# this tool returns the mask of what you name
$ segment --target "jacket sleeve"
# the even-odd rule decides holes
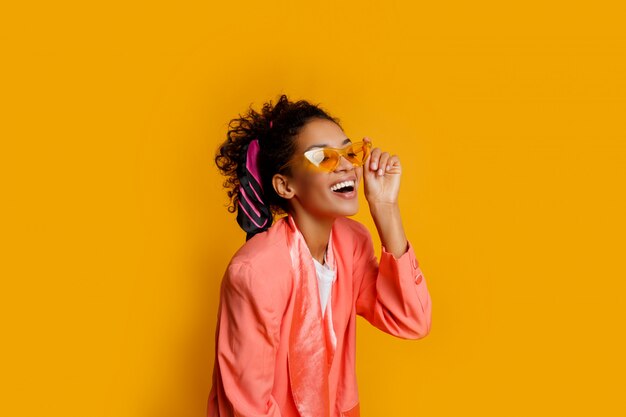
[[[280,334],[280,323],[270,285],[259,285],[259,278],[250,264],[246,263],[229,264],[222,283],[216,343],[217,379],[220,386],[218,397],[219,416],[264,417],[277,417],[281,416],[278,404],[272,394],[274,378],[275,360]]]
[[[356,305],[356,312],[377,328],[392,335],[406,339],[419,339],[424,337],[430,332],[432,307],[430,295],[422,272],[410,241],[409,240],[406,252],[397,258],[382,246],[380,264],[375,255],[370,233],[363,225],[359,224],[362,231],[355,255],[355,272],[356,282],[360,282]]]

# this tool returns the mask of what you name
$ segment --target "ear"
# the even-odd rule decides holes
[[[273,187],[278,195],[283,198],[287,199],[291,199],[295,194],[295,189],[293,185],[293,180],[287,176],[280,174],[275,174],[272,179],[272,183]]]

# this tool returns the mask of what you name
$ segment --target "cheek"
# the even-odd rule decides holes
[[[312,174],[314,175],[309,175],[302,179],[301,186],[303,191],[303,195],[313,198],[318,198],[322,195],[327,194],[329,190],[328,187],[328,180],[325,175],[316,174]]]

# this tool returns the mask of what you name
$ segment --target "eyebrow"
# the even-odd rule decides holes
[[[315,144],[317,145],[312,145],[305,149],[305,152],[311,149],[319,147],[328,147],[328,144]],[[350,138],[346,138],[342,143],[342,145],[344,145],[352,142]]]

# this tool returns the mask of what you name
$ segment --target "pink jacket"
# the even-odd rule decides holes
[[[208,416],[300,417],[294,402],[287,360],[290,325],[293,315],[294,284],[286,238],[287,217],[276,221],[269,229],[246,242],[235,254],[229,264],[222,280],[215,339],[215,360],[212,386],[208,400]],[[355,363],[356,343],[356,315],[360,315],[373,325],[386,333],[405,339],[421,339],[429,333],[431,325],[431,301],[426,283],[410,241],[407,250],[398,260],[382,246],[380,264],[375,255],[370,233],[362,224],[350,218],[340,217],[333,223],[334,249],[336,255],[337,279],[331,290],[332,323],[336,339],[336,347],[329,373],[330,415],[334,417],[358,417],[360,413]]]

